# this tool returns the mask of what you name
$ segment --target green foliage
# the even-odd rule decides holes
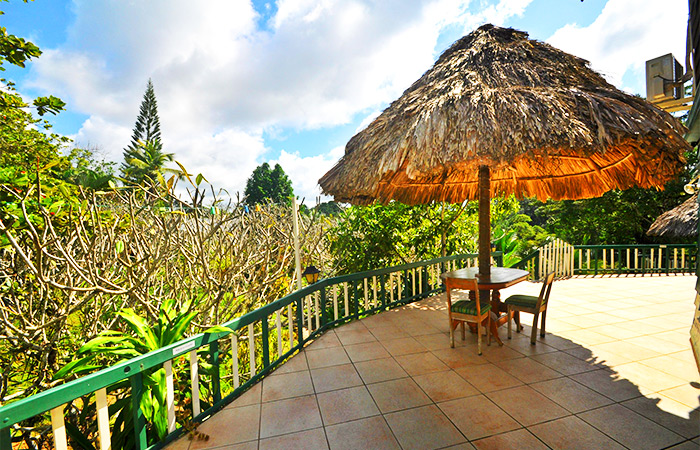
[[[93,150],[77,148],[73,148],[67,157],[70,164],[69,168],[62,173],[62,178],[68,182],[95,190],[107,190],[110,186],[110,182],[114,182],[114,162],[96,159],[96,155]]]
[[[156,96],[152,82],[149,78],[146,90],[134,128],[130,144],[123,152],[124,161],[120,169],[123,178],[130,184],[140,184],[148,179],[155,181],[166,172],[175,172],[164,167],[167,162],[172,162],[174,157],[173,153],[163,153]]]
[[[325,202],[319,204],[312,209],[316,210],[319,214],[326,215],[336,215],[342,212],[342,209],[339,204],[333,201]]]
[[[291,182],[282,168],[279,164],[275,164],[274,169],[270,169],[270,165],[266,162],[256,168],[248,179],[244,193],[247,203],[252,205],[269,202],[288,205],[291,204],[291,199],[293,195],[293,190]]]

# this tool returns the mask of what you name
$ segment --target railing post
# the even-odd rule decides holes
[[[134,427],[135,448],[138,450],[146,449],[147,445],[147,441],[145,417],[140,407],[141,399],[144,392],[143,381],[143,376],[141,372],[138,372],[130,377],[131,391],[132,411]]]
[[[216,403],[221,400],[220,376],[219,351],[219,345],[218,340],[215,340],[209,344],[209,355],[210,363],[212,366],[212,379],[211,384],[213,399],[213,403]]]
[[[12,448],[11,437],[11,430],[10,426],[5,428],[1,428],[0,431],[0,449],[4,450],[8,449],[8,450]]]
[[[595,260],[594,269],[594,276],[597,276],[598,272],[598,262],[599,248],[595,248],[595,253],[594,262]]]
[[[386,291],[386,279],[385,274],[381,274],[380,277],[381,293],[381,297],[382,307],[386,309],[386,296],[387,298]]]
[[[360,305],[358,284],[356,280],[353,280],[352,287],[352,300],[351,309],[352,317],[356,318],[359,317],[360,311]]]
[[[321,326],[325,326],[327,322],[326,316],[327,300],[326,295],[326,291],[325,287],[321,287],[323,288],[320,288],[320,297],[321,319]]]
[[[409,294],[408,271],[404,269],[404,283],[403,296],[402,300],[404,300],[404,301],[409,298]]]
[[[297,337],[298,345],[301,347],[304,341],[303,332],[304,325],[303,322],[303,297],[299,296],[297,299],[296,317],[298,333],[297,331]]]

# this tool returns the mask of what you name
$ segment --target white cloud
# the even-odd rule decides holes
[[[321,202],[329,201],[333,199],[326,196],[321,196],[318,184],[318,179],[322,177],[344,154],[344,147],[335,147],[326,154],[308,157],[303,157],[298,153],[289,153],[283,150],[277,160],[270,161],[271,165],[279,163],[291,179],[295,195],[304,200],[304,204],[310,207],[315,206],[317,197],[321,197]]]
[[[660,3],[656,0],[609,0],[598,18],[590,26],[582,27],[575,24],[569,24],[556,31],[547,41],[551,45],[590,61],[592,68],[600,71],[614,86],[645,95],[645,61],[671,52],[683,65],[685,61],[685,50],[688,2],[684,0],[668,0]],[[623,76],[629,71],[634,77],[634,82],[627,86],[623,86]]]
[[[32,87],[62,97],[73,111],[89,116],[75,138],[101,147],[118,162],[128,142],[148,77],[154,81],[165,151],[172,152],[192,172],[204,174],[214,184],[234,192],[242,189],[253,168],[265,159],[277,157],[291,177],[299,194],[313,200],[318,193],[315,183],[324,172],[316,167],[331,167],[340,155],[330,150],[326,155],[312,156],[284,152],[271,156],[262,136],[281,129],[305,130],[349,123],[360,113],[380,109],[397,97],[433,63],[436,43],[444,30],[488,20],[498,24],[521,12],[531,0],[501,0],[476,15],[466,12],[471,0],[277,0],[277,11],[261,28],[260,17],[250,0],[212,0],[197,3],[188,0],[114,1],[72,0],[76,21],[70,25],[66,43],[56,48],[44,48],[44,55],[31,66]]]

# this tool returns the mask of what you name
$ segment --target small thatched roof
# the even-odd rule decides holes
[[[674,117],[641,99],[621,92],[588,67],[588,62],[539,41],[529,40],[526,32],[485,25],[454,43],[422,77],[411,86],[376,119],[347,143],[344,157],[318,181],[324,192],[341,201],[363,204],[394,199],[410,204],[427,203],[434,200],[456,202],[478,197],[478,165],[490,165],[492,194],[511,194],[548,199],[572,199],[594,197],[614,188],[661,187],[680,170],[684,162],[683,153],[690,146],[682,139],[683,127]]]
[[[698,230],[698,204],[697,193],[678,206],[662,214],[656,219],[647,232],[648,235],[674,238],[681,237],[688,237],[697,236]]]

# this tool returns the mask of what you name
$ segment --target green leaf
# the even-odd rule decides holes
[[[144,320],[144,319],[139,316],[130,308],[126,308],[116,314],[120,316],[127,322],[132,329],[144,342],[150,351],[155,350],[160,347],[152,330]]]
[[[116,242],[115,247],[116,253],[119,254],[123,252],[124,250],[124,242],[120,240]]]
[[[65,378],[73,372],[83,367],[94,358],[97,354],[92,354],[77,360],[72,361],[64,366],[60,369],[53,375],[53,379],[56,380]]]
[[[77,445],[78,443],[78,448],[85,450],[96,450],[90,441],[76,426],[69,422],[65,422],[66,433]]]
[[[221,325],[216,325],[211,327],[210,327],[203,332],[206,333],[216,333],[233,332],[234,330],[228,327]]]

